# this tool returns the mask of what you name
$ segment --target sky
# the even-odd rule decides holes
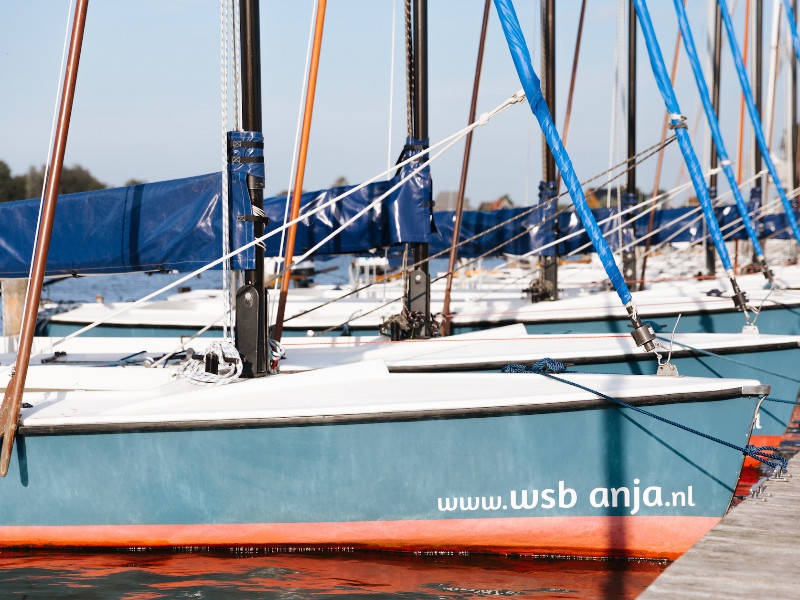
[[[109,186],[121,185],[130,178],[153,181],[183,177],[220,170],[221,158],[219,4],[211,0],[91,0],[89,8],[65,163],[82,165]],[[405,80],[402,0],[329,0],[327,10],[304,189],[327,188],[339,175],[356,184],[384,170],[400,151],[405,135]],[[29,0],[0,2],[0,157],[18,174],[46,160],[68,10],[68,0]],[[276,194],[288,185],[313,0],[261,0],[262,95],[268,194]],[[615,46],[617,42],[617,1],[589,0],[567,147],[580,179],[587,179],[609,167]],[[429,0],[429,114],[431,142],[438,141],[466,125],[483,5],[480,0]],[[466,193],[474,205],[508,194],[517,206],[533,203],[541,174],[541,134],[527,104],[518,104],[476,131]],[[478,107],[479,113],[491,109],[520,88],[495,11],[491,12]],[[640,150],[658,142],[665,112],[652,75],[641,33],[638,38],[637,93],[637,145]],[[562,128],[581,0],[558,0],[557,5],[556,122]],[[681,50],[676,92],[702,160],[707,132],[687,59]],[[736,157],[740,95],[727,46],[723,49],[721,119],[729,153]],[[671,1],[650,0],[649,6],[665,59],[670,66],[678,27]],[[458,189],[463,144],[458,144],[432,166],[434,193]],[[539,0],[515,1],[536,68],[540,69]],[[701,59],[705,60],[708,6],[705,0],[688,0],[687,8]],[[682,176],[678,146],[667,148],[661,188],[674,187]],[[779,82],[773,142],[779,144],[786,119],[785,86]],[[639,188],[652,190],[655,163],[653,159],[637,171]],[[745,0],[730,2],[741,44]],[[765,47],[768,43],[772,2],[765,2]],[[747,157],[753,131],[746,127],[744,152]],[[395,48],[394,86],[390,80],[392,43]],[[396,17],[396,35],[392,38],[393,10]]]

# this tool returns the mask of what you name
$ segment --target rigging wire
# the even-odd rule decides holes
[[[47,349],[48,353],[54,348],[118,316],[127,312],[209,270],[259,244],[288,228],[322,211],[374,182],[387,176],[395,170],[413,162],[417,162],[424,156],[454,140],[461,138],[476,127],[486,124],[490,119],[513,105],[525,100],[525,94],[520,90],[490,111],[481,115],[477,121],[422,150],[386,170],[347,190],[341,194],[325,202],[321,203],[290,221],[220,257],[125,306],[120,307],[97,320],[55,341]],[[422,162],[413,173],[419,172],[427,166],[428,162]]]
[[[220,72],[221,134],[220,142],[221,152],[221,196],[222,256],[227,255],[230,250],[229,230],[230,226],[227,143],[227,137],[230,124],[228,109],[229,57],[228,53],[230,46],[229,35],[232,34],[233,20],[231,12],[231,3],[227,0],[220,0],[219,4],[220,14]],[[225,316],[223,323],[223,338],[231,343],[233,334],[232,316],[231,279],[230,259],[222,261],[222,285]]]
[[[291,197],[295,175],[295,167],[297,156],[303,117],[303,112],[304,100],[306,93],[313,41],[314,27],[316,16],[317,3],[313,0],[311,0],[311,15],[309,26],[307,48],[305,63],[301,85],[301,91],[298,103],[298,109],[294,142],[290,163],[289,180],[288,180],[283,222],[287,222],[291,201]],[[278,250],[280,259],[277,261],[276,270],[280,269],[283,263],[285,238],[285,230],[282,230]],[[274,289],[278,288],[279,278],[276,277],[274,281]]]
[[[44,205],[47,181],[50,172],[52,151],[57,126],[58,114],[64,79],[63,75],[68,54],[68,47],[70,36],[70,26],[72,15],[75,10],[75,0],[68,3],[65,30],[65,34],[62,51],[61,63],[59,69],[59,73],[50,132],[48,144],[47,158],[43,173],[43,179],[35,231],[33,240],[28,278],[26,288],[25,305],[30,291],[36,247],[40,232],[41,218]],[[20,332],[24,330],[25,324],[25,310],[20,321]]]
[[[556,218],[561,214],[569,211],[569,207],[564,207],[551,215],[530,226],[475,258],[454,268],[453,272],[464,269],[523,236],[528,234],[533,230]],[[632,157],[581,183],[582,188],[594,181],[602,178],[610,172],[624,165],[628,165],[626,169],[615,175],[611,181],[621,177],[638,164],[653,156],[661,148],[656,148],[657,144]],[[529,208],[519,214],[459,242],[458,246],[468,243],[530,213],[539,208],[556,201],[562,196],[566,196],[570,192],[566,191],[560,195],[549,199],[535,206]],[[336,298],[286,318],[284,322],[300,317],[362,291],[379,282],[373,281]],[[523,257],[545,250],[573,237],[581,234],[585,231],[581,229],[527,252]],[[404,269],[412,270],[425,262],[449,252],[449,247],[409,266],[404,265]],[[347,321],[337,326],[326,330],[316,335],[321,335],[347,324],[354,319],[370,313],[363,313],[352,317]],[[387,306],[398,300],[393,298],[374,310]],[[448,275],[446,273],[432,280],[432,284]],[[630,165],[630,161],[644,155],[639,161]],[[668,144],[675,140],[674,135],[665,142]]]

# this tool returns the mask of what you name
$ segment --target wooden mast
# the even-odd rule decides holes
[[[450,307],[452,283],[457,255],[457,248],[460,234],[466,182],[471,150],[473,131],[470,131],[466,136],[454,223],[450,250],[442,315],[442,335],[450,335]],[[491,0],[485,0],[479,43],[468,122],[469,125],[475,121],[478,95],[482,66]]]
[[[296,220],[299,215],[303,183],[314,103],[317,77],[323,33],[326,7],[326,0],[318,0],[312,51],[305,102],[300,146],[297,160],[295,181],[293,191],[290,221]],[[297,227],[296,223],[289,227],[287,236],[283,266],[283,274],[275,326],[273,330],[273,336],[277,341],[281,339],[292,266]]]
[[[6,476],[12,451],[31,352],[43,281],[45,273],[60,180],[68,134],[88,5],[88,0],[77,0],[74,13],[72,30],[54,143],[39,226],[39,234],[36,244],[31,277],[25,304],[19,349],[14,370],[7,385],[0,413],[0,434],[2,438],[2,452],[0,456],[0,476]]]

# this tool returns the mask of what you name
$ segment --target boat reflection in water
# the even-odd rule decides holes
[[[241,598],[285,599],[292,598],[344,598],[357,597],[373,599],[406,598],[453,598],[510,597],[522,599],[624,599],[637,597],[667,566],[664,561],[594,560],[550,560],[473,555],[402,555],[355,552],[240,555],[228,553],[99,553],[5,552],[0,567],[0,596],[6,597],[24,588],[27,599],[66,597],[95,598],[194,598],[235,600]]]

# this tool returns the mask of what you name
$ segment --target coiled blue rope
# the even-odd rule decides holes
[[[756,446],[749,444],[745,446],[741,446],[711,435],[610,396],[581,384],[558,377],[551,373],[562,373],[566,371],[566,367],[563,362],[554,359],[544,358],[529,366],[521,364],[511,364],[503,366],[501,373],[535,373],[575,387],[595,395],[618,405],[632,410],[701,437],[735,450],[773,468],[787,469],[787,459],[777,453],[778,449],[772,446]]]

